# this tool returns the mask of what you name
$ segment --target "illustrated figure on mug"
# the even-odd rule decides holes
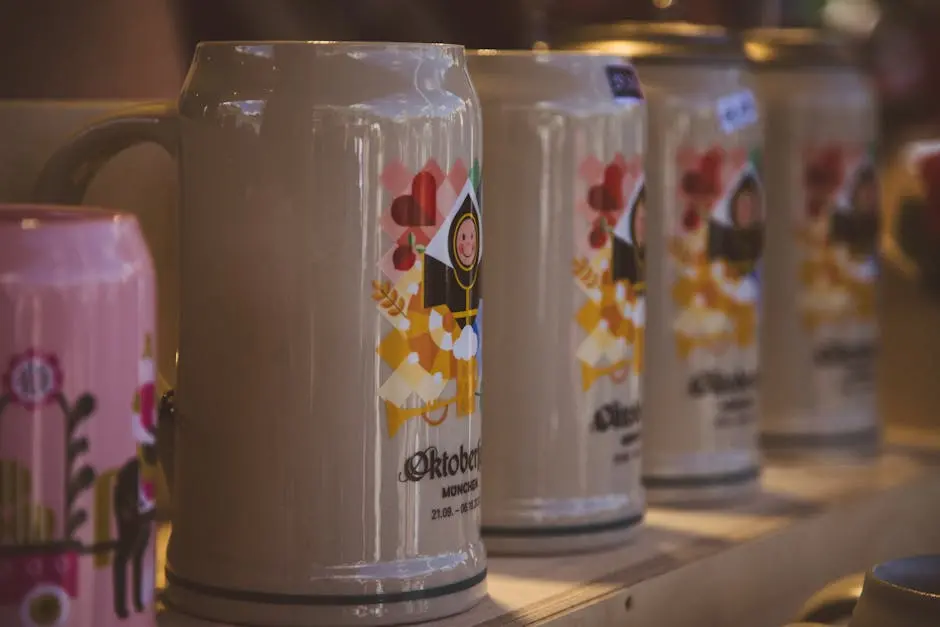
[[[838,330],[854,324],[870,325],[874,323],[876,259],[879,224],[879,190],[872,158],[865,148],[830,143],[806,148],[804,182],[806,190],[804,216],[797,218],[796,235],[802,249],[801,279],[802,289],[801,305],[804,326],[808,332],[823,336],[838,334]]]
[[[709,362],[716,355],[728,356],[735,349],[744,368],[756,367],[756,331],[759,296],[759,260],[763,251],[763,194],[755,163],[755,156],[743,151],[728,153],[717,147],[700,154],[689,151],[680,152],[680,167],[683,172],[680,205],[685,207],[669,243],[669,250],[676,277],[672,287],[672,295],[678,314],[674,322],[676,353],[683,360]]]
[[[643,353],[645,338],[646,251],[647,237],[646,232],[647,210],[645,180],[642,174],[634,185],[632,197],[628,203],[628,210],[620,219],[615,228],[612,243],[612,279],[616,285],[625,285],[627,293],[627,311],[633,323],[633,333],[631,338],[633,353],[631,362],[633,371],[638,375],[643,371]]]
[[[475,413],[480,392],[480,329],[483,243],[479,202],[479,167],[476,163],[470,171],[458,160],[446,175],[433,160],[407,181],[400,164],[389,166],[382,178],[387,187],[397,193],[405,186],[408,191],[396,197],[382,223],[385,230],[397,243],[383,258],[378,267],[387,279],[374,282],[372,296],[384,318],[392,328],[381,341],[377,351],[390,373],[381,384],[379,395],[384,401],[389,436],[393,437],[409,420],[419,419],[431,426],[442,425],[449,417],[460,418]],[[439,212],[439,207],[447,207],[446,213]]]
[[[587,392],[599,381],[606,378],[615,384],[623,383],[632,372],[638,373],[642,368],[641,352],[637,350],[637,339],[646,319],[643,295],[645,288],[645,231],[646,209],[642,164],[638,157],[628,162],[619,152],[606,164],[592,156],[584,159],[579,170],[579,179],[587,189],[584,198],[577,203],[575,214],[575,257],[572,268],[576,284],[584,295],[584,301],[575,317],[579,345],[576,354],[580,367],[583,392]]]
[[[908,158],[900,182],[899,200],[896,212],[892,212],[890,230],[887,234],[891,254],[902,262],[918,269],[921,280],[928,288],[936,291],[940,284],[940,143],[933,140],[911,142],[907,148]]]
[[[33,348],[10,358],[0,394],[0,442],[26,439],[41,443],[43,450],[0,449],[0,624],[28,627],[64,625],[78,604],[98,604],[101,599],[98,587],[87,579],[113,562],[112,590],[114,615],[122,619],[129,617],[124,569],[128,557],[132,557],[134,573],[133,611],[143,614],[152,603],[154,562],[146,557],[153,514],[153,477],[156,471],[154,454],[148,454],[146,463],[133,458],[122,468],[97,469],[93,460],[100,457],[88,431],[98,409],[95,395],[87,392],[70,401],[62,390],[68,376],[55,355]],[[147,448],[154,449],[153,409],[138,403],[128,429],[137,432],[141,418],[149,420]],[[143,362],[149,363],[150,378],[140,385],[153,387],[153,362],[148,335]],[[48,469],[59,467],[62,473],[48,473]],[[81,565],[86,559],[91,561],[91,569]],[[32,467],[37,460],[42,463],[42,469]]]

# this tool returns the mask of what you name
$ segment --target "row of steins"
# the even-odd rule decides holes
[[[641,528],[647,503],[715,504],[759,493],[761,446],[779,453],[870,454],[879,442],[873,388],[878,210],[873,96],[842,43],[815,34],[761,31],[735,43],[717,29],[635,25],[602,42],[586,38],[571,51],[474,51],[447,44],[318,42],[200,44],[178,103],[137,108],[93,124],[55,153],[39,179],[36,205],[0,209],[0,513],[0,614],[2,625],[151,626],[158,456],[172,487],[173,517],[164,600],[173,610],[221,622],[271,626],[403,623],[457,614],[485,597],[486,549],[493,554],[556,554],[619,545]],[[161,144],[179,160],[179,349],[175,388],[162,399],[154,354],[178,348],[156,338],[155,272],[136,220],[120,212],[77,207],[96,171],[115,154],[142,141]]]

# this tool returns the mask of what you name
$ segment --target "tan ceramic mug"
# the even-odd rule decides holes
[[[940,618],[940,555],[920,555],[890,560],[874,566],[867,573],[852,575],[827,585],[810,599],[801,611],[805,620],[823,621],[831,625],[846,625],[850,627],[934,627]]]
[[[869,454],[876,450],[880,432],[875,396],[875,369],[878,329],[876,313],[877,253],[879,230],[879,184],[876,168],[877,111],[872,86],[852,58],[845,43],[810,30],[768,29],[749,32],[746,47],[753,64],[757,87],[767,119],[766,175],[769,231],[776,235],[768,238],[764,266],[764,319],[762,342],[762,442],[769,452],[791,455]]]
[[[476,51],[469,56],[470,71],[482,103],[487,136],[485,166],[488,206],[495,206],[486,227],[488,261],[500,269],[486,278],[487,334],[484,368],[488,479],[484,496],[483,530],[488,550],[506,553],[556,553],[587,549],[624,541],[640,523],[645,508],[640,476],[640,378],[643,365],[645,204],[643,169],[646,110],[634,70],[623,57],[574,52]]]
[[[462,611],[485,596],[485,553],[479,536],[481,291],[483,243],[480,202],[481,123],[478,105],[460,46],[423,43],[201,43],[177,107],[130,112],[92,127],[51,160],[43,183],[56,194],[78,193],[94,168],[124,146],[152,140],[179,154],[181,184],[180,241],[180,359],[175,404],[174,526],[169,544],[166,601],[174,609],[218,621],[268,625],[389,624],[430,619]]]
[[[630,56],[640,74],[649,104],[650,122],[646,172],[650,206],[649,227],[646,376],[644,386],[644,481],[650,503],[721,500],[753,493],[758,484],[760,464],[757,435],[758,419],[760,261],[763,247],[763,194],[760,172],[761,131],[755,99],[749,87],[743,53],[722,29],[688,24],[623,24],[583,32],[577,47]]]

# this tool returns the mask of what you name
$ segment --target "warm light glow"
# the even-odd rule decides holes
[[[755,62],[764,62],[773,57],[773,51],[772,47],[766,44],[758,42],[747,42],[744,46],[748,56]]]
[[[673,4],[673,0],[653,0],[653,3],[656,8],[663,9],[670,8]]]
[[[880,18],[880,9],[877,3],[872,0],[829,0],[823,11],[823,19],[828,25],[855,35],[862,36],[870,34]]]

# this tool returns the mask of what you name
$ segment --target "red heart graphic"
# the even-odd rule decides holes
[[[821,198],[811,198],[807,204],[807,214],[811,219],[815,219],[822,215],[825,200]]]
[[[411,195],[404,195],[396,198],[393,202],[390,211],[393,221],[398,225],[406,227],[419,226],[420,214],[421,212],[414,199]]]
[[[701,218],[698,212],[694,208],[690,207],[684,211],[682,218],[682,224],[684,229],[689,232],[695,231],[699,226],[701,222]]]
[[[818,188],[822,190],[832,192],[840,185],[844,176],[844,162],[841,149],[835,145],[827,147],[821,151],[814,161],[810,163],[806,170],[806,186]]]
[[[595,185],[590,188],[588,194],[588,204],[595,210],[601,212],[616,211],[616,206],[613,199],[607,189],[602,185]]]
[[[719,194],[721,187],[721,170],[724,160],[724,151],[720,148],[714,148],[703,154],[698,170],[701,175],[702,189],[699,191],[704,194]]]
[[[619,208],[623,206],[623,187],[624,171],[618,164],[610,164],[605,168],[603,185],[613,203],[613,208]]]
[[[437,215],[437,207],[436,203],[437,185],[434,176],[429,172],[423,171],[414,176],[412,183],[412,196],[416,202],[419,209],[417,226],[432,226],[436,223]]]
[[[681,188],[684,193],[689,196],[694,196],[703,193],[704,185],[701,174],[696,171],[688,171],[683,175],[681,183]]]

